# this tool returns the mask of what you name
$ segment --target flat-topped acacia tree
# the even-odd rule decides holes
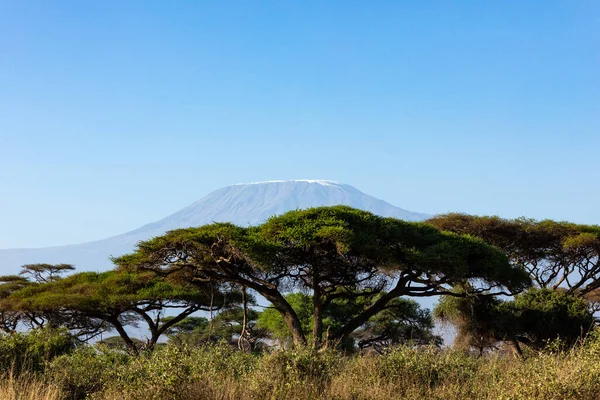
[[[70,264],[53,264],[41,263],[39,264],[27,264],[22,266],[20,274],[30,281],[40,283],[47,283],[62,279],[65,273],[76,270],[74,266]]]
[[[536,286],[549,289],[565,288],[568,293],[578,296],[586,296],[600,289],[600,226],[578,224],[548,220],[538,221],[523,218],[517,219],[505,219],[493,216],[476,216],[452,213],[434,217],[427,222],[439,228],[461,234],[466,234],[480,238],[504,251],[513,265],[523,267],[530,275]]]
[[[307,344],[299,318],[283,295],[295,291],[310,291],[313,296],[313,338],[316,348],[323,342],[323,311],[335,299],[363,299],[364,308],[343,325],[328,335],[327,339],[341,341],[386,307],[393,299],[403,296],[419,297],[452,294],[451,287],[457,283],[469,281],[475,292],[506,293],[518,292],[530,284],[529,276],[519,267],[510,265],[502,252],[478,239],[441,231],[429,225],[376,216],[371,213],[344,206],[333,206],[294,211],[270,219],[260,226],[245,228],[226,223],[217,223],[194,228],[173,230],[162,236],[140,243],[134,253],[113,260],[120,270],[147,270],[166,275],[184,270],[191,271],[196,282],[224,282],[254,290],[268,300],[281,314],[296,345]]]
[[[21,267],[19,275],[0,276],[0,304],[4,305],[0,307],[0,329],[8,333],[13,333],[22,327],[33,328],[42,328],[46,326],[65,326],[80,340],[86,341],[102,331],[102,325],[90,319],[64,319],[59,315],[52,313],[37,312],[28,310],[13,309],[5,305],[11,302],[7,298],[25,288],[39,285],[60,280],[66,272],[75,270],[71,264],[28,264]]]
[[[152,273],[140,273],[108,271],[103,273],[89,272],[78,273],[59,279],[40,284],[30,285],[14,292],[0,301],[0,309],[56,316],[58,321],[67,321],[68,328],[77,321],[86,321],[114,328],[130,350],[135,353],[139,351],[139,346],[125,330],[125,326],[144,322],[151,335],[145,345],[147,349],[152,349],[162,335],[166,333],[171,327],[197,311],[216,311],[235,302],[239,303],[239,294],[233,292],[225,293],[220,286],[209,283],[191,285],[188,278],[183,279],[182,274],[171,274],[167,280]],[[170,309],[176,313],[172,316],[168,316],[164,313]]]

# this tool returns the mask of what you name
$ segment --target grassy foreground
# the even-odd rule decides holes
[[[46,363],[42,372],[8,373],[0,380],[0,399],[38,400],[81,399],[119,400],[124,399],[208,399],[231,400],[238,399],[443,399],[598,399],[600,392],[600,336],[596,336],[569,352],[544,353],[533,355],[521,360],[494,355],[478,358],[458,351],[399,347],[382,356],[345,356],[332,351],[318,353],[308,350],[281,352],[257,356],[236,351],[224,344],[194,349],[182,349],[168,345],[147,356],[131,357],[113,350],[84,347]]]

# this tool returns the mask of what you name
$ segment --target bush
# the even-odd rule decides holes
[[[56,357],[70,352],[76,348],[76,341],[66,330],[58,329],[47,329],[37,329],[26,332],[18,332],[10,335],[6,334],[0,336],[0,368],[4,371],[12,370],[14,374],[20,374],[24,372],[39,372],[43,371],[47,363]]]
[[[279,399],[291,397],[293,391],[297,391],[308,398],[313,398],[323,392],[334,376],[338,374],[345,362],[345,358],[341,353],[331,350],[319,352],[309,348],[303,348],[287,351],[277,351],[271,354],[263,355],[253,375],[247,378],[248,383],[246,387],[251,396],[259,398],[269,392],[269,398]]]
[[[381,359],[379,367],[380,372],[387,380],[401,380],[425,387],[430,388],[447,381],[459,383],[465,382],[472,378],[477,371],[479,364],[478,359],[461,351],[447,350],[441,351],[436,347],[430,346],[422,348],[414,348],[406,346],[401,346],[389,350]]]
[[[207,345],[194,349],[183,348],[170,345],[160,348],[149,354],[143,354],[137,357],[128,356],[128,362],[112,368],[112,372],[108,373],[110,386],[106,391],[115,398],[140,399],[193,399],[211,397],[213,392],[233,381],[250,374],[256,366],[257,360],[255,356],[235,350],[225,342],[213,345]]]
[[[119,367],[126,366],[129,362],[129,356],[121,351],[110,349],[106,347],[94,348],[96,347],[87,346],[76,349],[73,353],[60,356],[56,358],[49,364],[45,375],[48,382],[57,385],[65,393],[69,393],[69,399],[84,399],[91,393],[99,392],[112,384],[116,378],[116,372]]]

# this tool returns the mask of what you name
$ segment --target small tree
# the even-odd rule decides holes
[[[497,343],[504,341],[512,345],[516,345],[515,349],[519,349],[514,335],[507,335],[514,332],[509,330],[516,323],[512,314],[503,313],[500,309],[501,300],[495,297],[487,296],[468,295],[464,296],[442,296],[434,310],[434,317],[444,323],[453,325],[456,329],[456,334],[453,346],[466,349],[474,348],[481,356],[486,349],[495,348]],[[461,288],[456,291],[465,293]]]
[[[443,297],[434,311],[438,319],[451,323],[457,328],[456,344],[463,347],[475,347],[481,355],[486,348],[494,347],[499,342],[509,343],[516,355],[522,355],[520,343],[536,349],[543,349],[549,341],[557,339],[566,347],[572,346],[592,329],[594,325],[593,316],[584,300],[563,290],[531,289],[516,296],[514,300],[504,301],[489,296]]]
[[[28,264],[23,266],[20,275],[26,276],[26,279],[32,282],[43,283],[49,283],[61,279],[65,273],[75,270],[74,266],[70,264],[47,264],[43,263],[41,264]]]
[[[254,351],[257,347],[259,340],[264,337],[262,331],[256,328],[256,321],[259,313],[248,306],[256,306],[256,299],[244,292],[240,293],[242,304],[233,302],[228,304],[223,308],[210,320],[204,317],[189,316],[174,325],[166,332],[170,341],[177,344],[187,344],[198,345],[209,342],[225,341],[244,350]]]
[[[266,332],[256,326],[256,323],[259,313],[252,309],[247,310],[244,324],[244,312],[242,306],[236,306],[222,310],[216,315],[212,321],[204,317],[200,317],[190,316],[171,327],[166,333],[170,343],[177,345],[182,345],[199,346],[208,343],[215,343],[221,341],[226,341],[231,345],[245,351],[253,352],[261,349],[262,345],[261,339],[266,338]]]

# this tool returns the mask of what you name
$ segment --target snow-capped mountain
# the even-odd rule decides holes
[[[131,251],[137,242],[162,234],[170,229],[202,225],[214,222],[230,222],[244,226],[258,224],[273,216],[295,209],[342,204],[369,211],[381,216],[394,217],[410,221],[418,221],[426,219],[428,215],[408,211],[366,194],[351,186],[331,181],[317,180],[293,180],[289,181],[272,181],[233,185],[214,191],[198,201],[160,220],[143,226],[133,231],[98,241],[66,246],[35,249],[16,249],[0,250],[0,265],[3,269],[3,274],[16,273],[21,265],[32,263],[67,263],[74,264],[78,270],[104,270],[112,267],[108,256],[118,256]]]

